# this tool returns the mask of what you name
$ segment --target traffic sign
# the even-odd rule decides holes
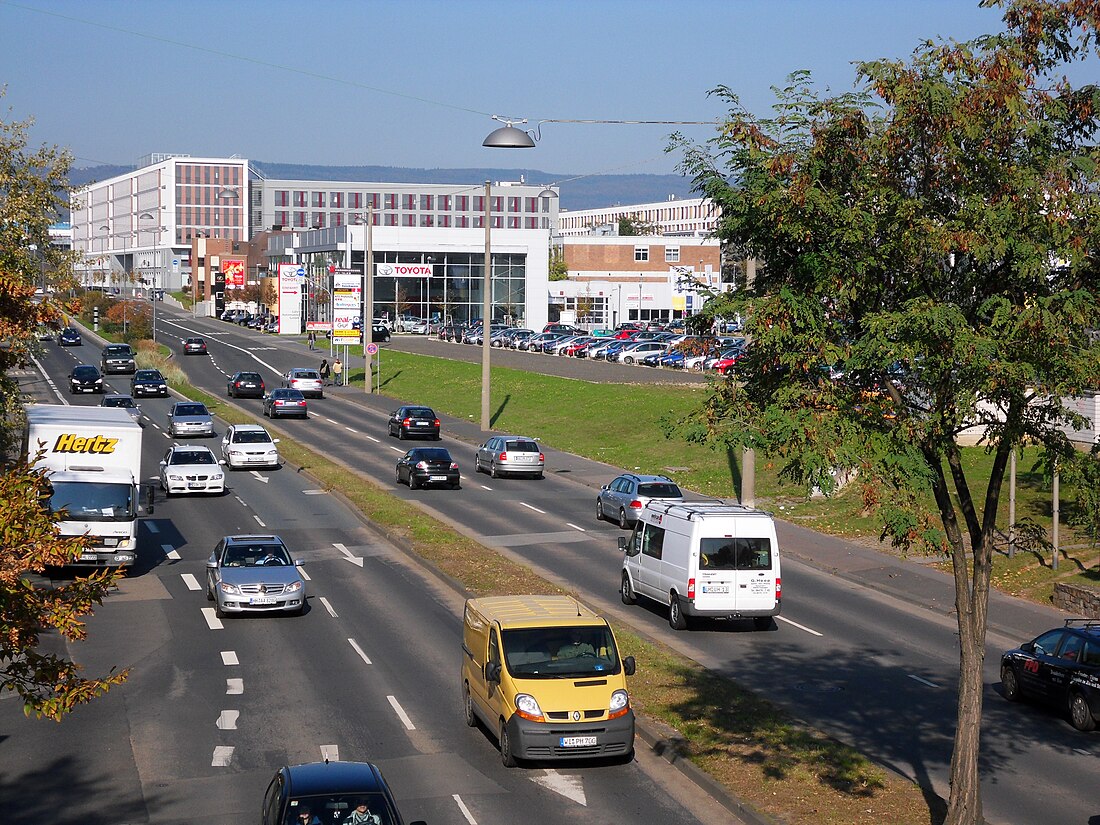
[[[295,273],[296,277],[301,278],[306,278],[306,272],[304,267],[299,267]]]
[[[371,343],[367,345],[366,350],[367,353],[372,356],[378,353],[379,349],[378,345],[375,343]]]

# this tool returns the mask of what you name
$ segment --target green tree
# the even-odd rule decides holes
[[[569,275],[568,266],[565,259],[563,251],[556,247],[551,249],[549,265],[549,270],[548,281],[558,281],[567,280]]]
[[[620,217],[618,221],[618,234],[621,236],[633,236],[656,235],[661,234],[658,226],[650,222],[647,222],[635,215],[626,216]]]
[[[697,188],[721,208],[720,237],[766,262],[752,290],[708,302],[707,313],[743,311],[752,343],[735,379],[718,383],[696,419],[681,423],[687,436],[733,447],[752,447],[774,457],[787,477],[831,492],[837,470],[857,470],[864,505],[880,513],[885,534],[904,547],[933,547],[951,554],[961,655],[948,824],[983,821],[978,769],[987,605],[998,503],[1011,450],[1027,440],[1040,445],[1049,458],[1070,461],[1077,457],[1059,425],[1082,423],[1059,400],[1100,384],[1100,347],[1087,333],[1099,324],[1097,261],[1097,132],[1100,95],[1095,87],[1074,88],[1062,76],[1067,64],[1092,54],[1100,12],[1098,0],[986,2],[1004,8],[1005,32],[966,43],[925,41],[907,60],[858,63],[855,92],[821,98],[804,72],[793,76],[769,120],[751,117],[728,86],[714,90],[730,106],[727,121],[707,146],[676,139]],[[984,428],[984,445],[994,458],[984,489],[971,489],[963,472],[958,435],[973,424]],[[929,490],[937,507],[931,517],[917,502]],[[844,362],[844,378],[830,381],[828,365]]]

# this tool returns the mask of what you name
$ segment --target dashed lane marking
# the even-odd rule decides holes
[[[256,521],[261,527],[265,527],[267,526],[259,517],[259,516],[254,514],[253,517]]]
[[[354,650],[368,666],[373,663],[352,637],[347,640]]]
[[[823,634],[782,616],[773,617],[777,620],[785,623],[818,637],[823,637]]]
[[[567,522],[566,525],[581,532],[587,532],[586,529],[572,523]]]
[[[221,656],[224,666],[234,666],[239,665],[239,660],[235,651],[222,651]]]
[[[217,727],[222,730],[236,730],[240,712],[237,710],[222,710],[216,723]]]
[[[915,675],[911,674],[907,674],[908,678],[909,678],[931,688],[938,688],[939,686],[934,683]]]
[[[471,813],[458,794],[453,794],[452,797],[455,801],[467,822],[471,825],[478,825]]]
[[[546,511],[540,509],[524,502],[519,502],[521,506],[525,507],[541,514],[545,514]]]
[[[244,693],[244,682],[243,678],[226,678],[226,695],[240,695]]]
[[[185,573],[180,576],[189,591],[197,591],[201,590],[201,586],[196,577],[190,573]]]
[[[180,561],[181,557],[176,549],[171,544],[163,544],[161,547],[167,558]]]
[[[204,617],[210,630],[220,630],[225,628],[221,620],[217,618],[214,608],[205,607],[201,609]]]
[[[412,722],[395,697],[390,694],[387,699],[406,728],[408,730],[415,730],[415,727]]]
[[[321,745],[320,749],[322,760],[326,762],[334,762],[339,761],[339,749],[337,745]]]
[[[381,443],[380,439],[374,437],[369,435],[365,435],[366,438],[375,443]]]
[[[229,746],[217,746],[214,748],[211,767],[226,767],[230,765],[235,747]]]
[[[298,566],[296,568],[300,576],[306,581],[311,581],[311,577],[308,574],[302,567]]]
[[[326,597],[320,597],[320,601],[332,618],[339,618],[337,613],[329,602]]]
[[[159,527],[154,523],[150,521],[144,521],[145,526],[150,532],[155,534],[160,532]]]

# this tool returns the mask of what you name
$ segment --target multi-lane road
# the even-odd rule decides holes
[[[75,651],[91,670],[109,663],[134,666],[129,684],[59,726],[13,721],[0,745],[0,764],[9,765],[13,750],[29,755],[18,781],[56,822],[57,786],[81,790],[77,802],[110,800],[124,811],[104,822],[248,821],[274,768],[286,762],[314,760],[335,748],[341,758],[379,760],[399,792],[407,817],[439,822],[510,822],[538,809],[546,820],[690,819],[662,779],[670,770],[641,764],[511,772],[501,767],[491,739],[461,727],[456,686],[459,606],[456,596],[425,578],[337,503],[288,468],[272,473],[233,473],[228,497],[163,503],[142,531],[142,567],[92,619],[92,641]],[[780,536],[785,549],[783,617],[769,633],[722,624],[681,634],[669,630],[663,611],[618,603],[617,527],[594,522],[594,484],[610,479],[614,469],[549,451],[546,480],[492,479],[472,474],[476,427],[444,419],[445,442],[464,470],[463,489],[415,491],[393,485],[394,460],[407,447],[386,436],[385,415],[397,402],[350,391],[311,404],[311,420],[279,422],[272,426],[371,477],[487,544],[566,584],[599,608],[786,706],[799,716],[946,796],[958,657],[949,580],[783,524]],[[1100,743],[1043,710],[1007,705],[998,692],[998,651],[1057,623],[1054,612],[995,598],[987,659],[983,778],[990,822],[1087,822],[1100,811],[1089,789],[1095,782]],[[201,592],[204,561],[218,536],[250,530],[272,530],[287,539],[311,577],[311,610],[302,620],[266,618],[216,623]],[[182,337],[203,335],[212,355],[177,359],[194,384],[222,396],[227,375],[244,368],[260,370],[269,384],[291,366],[311,366],[322,357],[299,345],[218,322],[167,311],[158,321],[160,337],[179,354]],[[161,429],[169,403],[145,400],[147,475],[170,442]],[[96,364],[88,342],[79,350],[48,348],[42,366],[57,382],[77,357]],[[697,800],[687,809],[707,815]],[[258,414],[259,401],[241,402]]]

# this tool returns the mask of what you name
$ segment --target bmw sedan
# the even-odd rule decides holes
[[[404,406],[391,413],[388,422],[388,429],[389,435],[404,439],[412,437],[423,437],[440,440],[440,421],[431,408],[420,406]]]
[[[192,436],[203,436],[210,437],[214,435],[213,418],[206,406],[199,402],[181,401],[174,403],[168,415],[168,430],[171,437]]]
[[[396,466],[396,480],[398,484],[407,483],[412,490],[422,486],[445,485],[457,490],[460,486],[460,474],[459,467],[446,448],[413,448],[398,460]]]
[[[85,392],[100,393],[104,392],[103,378],[98,368],[94,366],[81,364],[73,368],[69,376],[70,394],[80,394]]]
[[[280,439],[273,439],[264,427],[256,424],[234,424],[228,428],[223,438],[221,446],[222,455],[226,465],[231,469],[243,467],[262,467],[275,468],[280,465],[280,457],[276,446]]]
[[[135,397],[153,396],[168,397],[168,386],[164,377],[157,369],[138,369],[131,380],[131,395]]]
[[[172,445],[159,464],[160,484],[166,495],[203,493],[220,494],[225,492],[224,473],[221,466],[224,462],[220,462],[209,448],[203,446],[183,445]]]
[[[306,604],[306,583],[297,568],[303,560],[292,558],[283,540],[276,535],[237,535],[225,537],[217,544],[207,562],[207,599],[216,603],[215,611],[219,618],[231,613],[264,612],[288,612],[298,615],[304,612]]]

